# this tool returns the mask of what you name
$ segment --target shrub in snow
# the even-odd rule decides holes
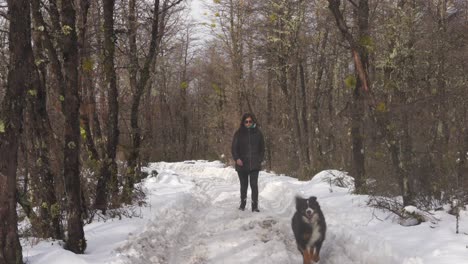
[[[414,206],[407,206],[402,209],[402,213],[400,217],[399,224],[403,226],[411,226],[418,225],[421,223],[426,221],[423,212]]]
[[[375,208],[390,212],[398,216],[398,223],[403,226],[411,226],[418,225],[423,222],[429,221],[434,222],[439,221],[428,211],[421,210],[414,206],[409,206],[403,207],[402,201],[401,197],[395,198],[384,197],[376,196],[369,196],[368,205]]]
[[[346,172],[335,170],[326,170],[319,173],[312,178],[312,182],[325,182],[329,184],[330,186],[334,186],[343,188],[354,189],[354,178],[346,174],[348,173]]]

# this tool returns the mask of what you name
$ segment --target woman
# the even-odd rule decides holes
[[[256,120],[254,115],[250,113],[246,113],[242,117],[239,129],[235,132],[232,143],[232,157],[236,163],[235,167],[240,181],[240,196],[241,200],[239,209],[243,211],[246,206],[247,191],[249,183],[249,176],[250,180],[252,205],[252,212],[259,212],[258,205],[258,176],[264,156],[265,149],[263,136],[257,125]]]

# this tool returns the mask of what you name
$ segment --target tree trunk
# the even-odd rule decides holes
[[[438,27],[437,32],[438,37],[435,41],[436,45],[436,81],[437,85],[435,89],[436,93],[435,95],[436,99],[433,107],[435,120],[432,128],[434,137],[432,143],[434,147],[431,154],[431,164],[433,168],[434,177],[432,179],[433,183],[431,184],[433,188],[432,192],[438,199],[442,199],[442,190],[448,188],[448,183],[445,176],[446,172],[448,169],[447,165],[449,162],[447,158],[448,156],[449,142],[450,134],[448,120],[449,120],[448,115],[449,111],[447,103],[447,75],[446,71],[447,63],[447,51],[449,51],[449,47],[447,47],[447,0],[439,0],[437,3],[437,9]]]
[[[297,91],[298,91],[297,83],[298,75],[298,65],[296,64],[290,68],[289,75],[289,97],[287,101],[290,112],[290,116],[291,118],[293,135],[295,144],[294,149],[296,149],[298,153],[299,161],[299,168],[298,175],[300,180],[309,180],[310,176],[308,175],[309,171],[309,163],[306,156],[306,145],[304,145],[304,137],[303,133],[301,129],[301,122],[300,115],[298,107]]]
[[[139,111],[141,99],[150,77],[150,70],[154,62],[156,56],[159,51],[159,47],[163,32],[164,26],[164,15],[167,10],[167,2],[164,2],[161,21],[160,20],[160,0],[155,0],[154,4],[152,25],[151,32],[150,46],[148,52],[144,65],[140,72],[140,78],[137,83],[136,74],[136,70],[139,69],[136,50],[136,40],[134,37],[137,33],[135,17],[135,7],[133,1],[130,1],[129,20],[130,43],[129,44],[131,48],[135,48],[135,51],[131,50],[130,57],[132,72],[131,73],[131,77],[136,84],[135,90],[133,92],[133,97],[130,117],[132,146],[128,160],[128,164],[129,170],[127,174],[124,190],[124,201],[128,203],[131,199],[131,194],[134,188],[135,179],[136,180],[140,178],[139,164],[140,162],[141,130],[139,126]]]
[[[34,61],[31,43],[31,32],[30,5],[29,1],[23,0],[8,0],[8,14],[10,19],[9,32],[9,65],[7,89],[0,112],[0,229],[0,264],[6,264],[23,263],[22,256],[22,250],[18,235],[16,205],[16,175],[18,162],[17,158],[20,134],[22,129],[23,107],[25,94],[27,89],[33,89],[33,84],[30,78],[33,72]]]
[[[325,54],[328,41],[328,28],[324,33],[323,39],[320,41],[319,57],[317,61],[317,70],[316,77],[314,81],[315,85],[312,94],[311,121],[312,130],[310,134],[312,135],[312,149],[310,155],[313,168],[317,172],[324,169],[325,165],[326,159],[323,155],[323,143],[321,139],[321,134],[326,131],[322,131],[320,121],[320,104],[322,81],[325,70],[326,56]],[[332,96],[331,95],[332,90],[327,90],[328,96]],[[332,122],[333,118],[330,118],[330,122]],[[329,87],[332,89],[330,84]]]
[[[364,96],[363,91],[369,91],[367,71],[368,63],[368,57],[365,51],[354,38],[350,32],[347,26],[342,13],[339,8],[341,0],[328,0],[329,4],[329,8],[332,12],[336,20],[337,26],[351,47],[355,67],[356,83],[353,93],[353,99],[351,105],[351,127],[352,149],[352,174],[355,179],[355,188],[357,193],[361,193],[365,191],[365,156],[363,140],[364,104]],[[369,15],[368,0],[360,0],[356,10],[356,17],[358,25],[358,38],[368,37],[368,23]]]
[[[52,31],[64,33],[56,36],[55,36],[62,52],[62,59],[59,59],[59,55],[53,42],[53,35],[49,33],[48,26],[45,22],[41,13],[41,4],[39,0],[31,0],[32,12],[35,22],[42,27],[43,44],[47,51],[53,73],[56,79],[58,89],[62,98],[62,112],[65,118],[65,131],[64,162],[63,160],[65,190],[67,197],[68,206],[67,210],[68,218],[68,236],[65,247],[70,250],[76,253],[83,253],[86,247],[86,241],[84,237],[82,214],[82,195],[80,179],[80,166],[79,162],[80,150],[80,135],[79,112],[80,102],[78,88],[78,72],[79,60],[77,38],[75,27],[76,19],[73,0],[61,1],[61,8],[59,13],[58,5],[55,0],[49,1],[48,9],[53,27]]]
[[[180,91],[181,101],[181,109],[180,114],[182,118],[181,137],[181,152],[179,155],[183,160],[187,159],[188,136],[189,130],[188,126],[189,122],[188,113],[188,101],[187,96],[188,96],[187,92],[189,83],[187,76],[188,59],[188,55],[190,42],[190,36],[189,27],[186,30],[186,37],[184,42],[184,46],[182,54],[183,54],[183,67],[182,74]],[[221,124],[223,125],[223,121]]]
[[[80,112],[80,119],[84,132],[83,138],[89,154],[89,158],[93,163],[97,165],[99,161],[99,154],[94,139],[96,135],[93,135],[91,127],[95,112],[95,103],[94,99],[92,71],[93,71],[93,62],[90,55],[91,49],[88,37],[88,11],[90,7],[90,3],[89,0],[80,0],[80,10],[78,20],[79,30],[78,41],[80,49],[79,50],[80,57],[79,86],[80,84],[79,90],[81,91],[83,104],[81,105]]]
[[[390,113],[387,111],[380,111],[384,113],[377,116],[377,121],[386,141],[389,148],[392,160],[392,164],[396,174],[397,180],[403,200],[403,206],[413,205],[414,197],[413,184],[411,176],[413,173],[412,166],[413,168],[413,150],[411,137],[409,129],[409,117],[407,107],[408,97],[407,93],[416,87],[415,79],[416,79],[414,68],[415,66],[413,53],[408,53],[401,57],[399,61],[405,64],[399,65],[395,73],[393,68],[385,69],[384,73],[385,79],[388,83],[386,86],[393,88],[393,92],[392,97],[396,104],[396,113]],[[415,43],[414,30],[411,26],[409,37],[407,41],[403,39],[393,39],[390,50],[394,50],[397,42],[405,43],[405,49],[413,52]],[[402,1],[397,5],[400,9],[405,11],[405,15],[409,14],[414,11],[407,12],[404,8],[406,3]],[[397,23],[403,23],[399,16]],[[400,71],[399,68],[405,68],[404,72]],[[397,82],[397,85],[390,85]],[[397,76],[392,79],[393,75]],[[399,85],[399,81],[403,82]]]
[[[45,21],[40,10],[41,10],[41,0],[31,0],[32,10],[32,15],[37,24],[41,26],[44,29],[41,31],[43,38],[43,44],[47,51],[49,59],[51,63],[51,67],[54,77],[55,77],[60,95],[63,96],[65,91],[65,82],[64,77],[62,71],[62,63],[60,59],[57,51],[53,42],[53,35],[49,31],[49,27]],[[49,11],[51,14],[51,19],[52,19],[54,28],[50,29],[53,33],[55,31],[60,32],[61,30],[60,22],[55,20],[60,18],[55,1],[50,1]],[[57,42],[60,42],[60,35],[55,38],[59,39]]]
[[[286,64],[284,59],[283,59],[280,54],[279,59],[280,74],[278,75],[280,87],[286,99],[287,107],[289,116],[291,119],[289,122],[292,128],[291,131],[291,135],[294,143],[293,147],[296,151],[297,157],[299,161],[298,168],[298,178],[301,180],[306,180],[307,178],[308,165],[306,161],[304,153],[305,153],[303,143],[300,125],[300,119],[299,112],[297,108],[297,97],[296,93],[297,87],[297,65],[290,66]],[[288,79],[290,80],[288,83]]]
[[[355,77],[357,80],[353,98],[352,129],[353,152],[354,160],[353,158],[354,170],[359,176],[356,180],[356,188],[357,192],[365,192],[365,181],[366,177],[365,172],[364,127],[364,95],[363,91],[369,91],[368,84],[368,76],[367,78],[369,63],[368,53],[365,47],[361,46],[357,49],[358,56],[360,59],[362,66],[355,64],[356,72]],[[358,39],[360,43],[367,38],[370,38],[369,27],[369,11],[368,0],[360,0],[355,15],[358,22]],[[359,76],[360,72],[360,67],[364,73],[364,77],[360,78]],[[359,63],[359,60],[355,60],[357,64]]]
[[[401,127],[401,133],[397,133],[400,143],[401,160],[399,164],[401,164],[400,187],[402,190],[403,206],[414,205],[414,195],[415,197],[413,182],[413,148],[409,125],[410,125],[409,116],[410,111],[405,110],[400,111]],[[408,93],[417,86],[415,80],[417,79],[415,71],[415,54],[414,54],[416,39],[415,30],[412,25],[410,29],[409,39],[406,49],[412,52],[407,55],[407,72],[405,80],[406,87],[406,91],[403,91],[397,100],[399,100],[400,106],[406,106],[408,99]],[[415,3],[413,0],[411,8],[413,16],[416,16],[415,7]],[[402,1],[400,3],[400,8],[403,8],[406,2]],[[397,98],[398,94],[394,96]]]
[[[265,136],[266,158],[266,159],[269,171],[270,170],[272,170],[272,164],[273,154],[271,140],[271,136],[273,132],[272,130],[273,126],[273,114],[272,116],[273,110],[273,77],[274,73],[273,70],[269,69],[267,73],[267,119],[266,117],[268,132]]]
[[[113,203],[117,203],[118,188],[117,175],[117,167],[115,159],[116,155],[116,151],[119,139],[118,116],[118,95],[116,73],[114,64],[115,50],[114,19],[114,0],[103,0],[104,20],[104,68],[106,79],[106,84],[108,92],[108,122],[107,137],[106,152],[101,163],[100,175],[97,186],[94,208],[100,210],[105,214],[109,201],[109,195]]]
[[[360,193],[364,192],[365,184],[365,160],[364,149],[363,136],[364,101],[363,95],[361,91],[362,85],[361,81],[358,78],[353,93],[353,100],[351,104],[351,127],[352,149],[352,174],[355,179],[355,184],[356,192]]]
[[[126,176],[125,186],[122,199],[123,202],[127,203],[131,203],[131,194],[133,190],[133,186],[136,178],[138,178],[137,172],[139,169],[138,163],[141,140],[141,132],[138,123],[138,118],[140,99],[143,90],[137,97],[138,89],[138,81],[137,77],[139,69],[138,53],[137,48],[137,43],[136,39],[137,33],[136,6],[136,0],[129,0],[128,30],[129,34],[129,59],[130,63],[129,68],[129,76],[130,86],[133,93],[133,98],[131,114],[131,132],[132,146],[128,160],[128,166],[129,170]]]
[[[468,115],[468,110],[465,102],[463,108],[464,117],[461,119],[466,122],[463,122],[461,134],[460,138],[461,138],[460,142],[464,142],[458,146],[459,152],[458,157],[460,161],[457,168],[457,182],[458,190],[465,190],[468,186],[468,129],[466,126],[467,122],[466,118]]]
[[[279,4],[275,11],[279,18],[275,20],[275,30],[273,33],[275,37],[281,40],[273,44],[276,57],[277,77],[280,89],[285,97],[289,119],[289,124],[291,127],[291,137],[293,141],[293,149],[297,157],[298,162],[297,166],[298,179],[305,180],[309,179],[309,162],[306,153],[306,147],[304,137],[304,133],[301,126],[301,119],[298,101],[298,92],[300,91],[298,87],[299,67],[299,39],[300,25],[303,21],[302,1],[298,1],[295,5],[287,6],[284,2]],[[292,22],[293,17],[298,17],[301,21]],[[290,28],[290,24],[295,24],[294,27]]]
[[[55,180],[56,177],[51,167],[51,153],[50,146],[52,146],[53,134],[52,128],[47,111],[47,106],[46,102],[47,92],[46,85],[47,81],[47,71],[45,61],[43,54],[44,50],[41,35],[37,32],[33,32],[34,48],[35,53],[37,69],[40,72],[32,74],[36,84],[36,89],[28,93],[27,98],[27,107],[31,121],[29,124],[33,151],[35,159],[33,165],[36,169],[38,186],[38,191],[40,210],[40,217],[39,221],[40,229],[40,236],[46,238],[64,239],[60,219],[59,206],[55,190],[56,185]],[[35,27],[37,27],[37,21],[34,21]]]
[[[82,216],[82,205],[80,175],[80,166],[79,162],[80,154],[80,135],[79,112],[80,102],[78,88],[78,73],[79,59],[77,37],[75,26],[76,20],[73,0],[64,0],[61,4],[61,18],[63,33],[62,39],[63,43],[62,49],[63,55],[64,78],[65,84],[64,99],[62,107],[65,118],[65,135],[64,158],[64,169],[65,189],[67,194],[68,210],[68,238],[66,242],[66,248],[71,251],[78,254],[82,254],[86,248],[86,241],[84,236]]]
[[[300,116],[303,133],[303,140],[302,144],[304,148],[304,153],[307,164],[311,163],[310,147],[310,143],[309,122],[307,117],[308,115],[308,106],[306,80],[305,76],[304,65],[302,61],[299,64],[300,87],[300,93],[301,91],[300,97],[302,100],[302,108],[300,112]]]
[[[78,89],[83,99],[81,100],[85,103],[80,105],[80,121],[81,127],[84,131],[84,133],[81,132],[82,139],[85,139],[85,145],[88,151],[92,164],[98,164],[98,152],[91,132],[90,121],[91,112],[90,110],[92,105],[93,99],[90,99],[92,93],[89,91],[93,91],[92,87],[93,83],[91,72],[93,66],[90,57],[86,56],[90,50],[89,43],[87,36],[88,11],[90,7],[89,0],[79,0],[79,9],[77,23],[79,35],[78,36],[79,56]],[[87,200],[83,192],[86,188],[86,184],[82,189],[82,207],[83,217],[88,218],[88,205]]]
[[[232,85],[237,95],[237,109],[240,116],[245,112],[245,103],[249,104],[248,103],[249,98],[246,98],[245,91],[244,79],[243,58],[243,27],[243,7],[239,6],[240,4],[235,1],[231,0],[229,2],[229,22],[230,54],[231,64],[233,68],[232,81]]]
[[[106,97],[103,89],[96,89],[92,86],[89,97],[93,101],[90,101],[90,110],[92,113],[92,119],[90,119],[91,131],[96,140],[95,142],[100,159],[99,162],[106,152],[103,128],[103,124],[108,120],[107,108],[105,107],[106,103]],[[97,33],[95,35],[96,47],[96,53],[101,59],[103,52],[103,46],[102,11],[99,5],[100,1],[91,1],[93,8],[96,13],[91,16],[92,20],[91,25],[93,26],[92,31]],[[101,87],[105,87],[105,75],[102,63],[97,63],[97,75],[94,75],[96,85],[95,86],[96,88]],[[97,61],[102,62],[98,58]]]

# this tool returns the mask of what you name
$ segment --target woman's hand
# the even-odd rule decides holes
[[[243,163],[241,159],[237,159],[236,162],[237,165],[239,166],[243,166]]]

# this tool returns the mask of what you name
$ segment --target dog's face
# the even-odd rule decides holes
[[[302,217],[305,222],[312,223],[317,221],[319,217],[318,212],[320,211],[320,207],[315,196],[312,196],[307,199],[299,198],[301,197],[296,197],[296,208],[297,212],[301,214]]]

